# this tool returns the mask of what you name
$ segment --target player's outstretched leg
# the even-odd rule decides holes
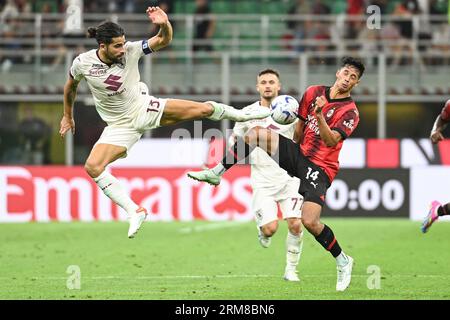
[[[242,110],[236,109],[230,106],[212,101],[205,102],[212,105],[214,109],[212,114],[208,118],[212,120],[219,121],[225,119],[227,119],[238,122],[244,122],[250,120],[257,119],[261,119],[265,118],[269,116],[271,112],[270,112],[269,108],[246,108],[246,110]]]
[[[430,208],[428,213],[426,217],[424,219],[421,228],[422,233],[426,233],[433,223],[439,218],[438,211],[439,207],[441,207],[441,203],[435,200],[430,204]]]
[[[168,99],[164,104],[163,112],[159,122],[159,126],[173,125],[185,121],[201,119],[209,119],[216,121],[227,119],[239,122],[257,119],[262,119],[268,117],[271,111],[267,108],[248,108],[240,110],[224,104],[210,101],[204,103],[187,100],[173,99]],[[133,124],[136,129],[145,130],[152,128],[149,124],[154,120],[154,115],[151,111],[157,111],[158,109],[147,109],[141,116],[135,119]],[[162,102],[162,99],[153,101],[159,106]]]
[[[275,132],[264,128],[256,127],[247,133],[245,137],[236,137],[236,141],[227,151],[223,159],[214,168],[201,170],[197,172],[193,171],[187,173],[188,177],[198,181],[206,182],[215,186],[219,184],[222,176],[226,171],[240,161],[247,158],[256,146],[257,146],[270,153],[277,148],[278,142],[278,137]],[[266,108],[258,108],[262,110]],[[261,132],[257,129],[262,129]]]
[[[214,167],[210,169],[205,169],[201,171],[191,171],[187,173],[188,177],[201,182],[206,182],[212,185],[216,186],[220,183],[222,175],[230,168],[238,162],[243,159],[247,158],[254,148],[248,144],[241,138],[238,136],[236,142],[227,150],[225,155],[223,159]]]

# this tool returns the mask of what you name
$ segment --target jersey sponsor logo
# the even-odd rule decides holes
[[[122,82],[117,81],[121,79],[121,76],[111,75],[103,82],[109,85],[105,88],[112,91],[118,91],[118,90],[122,84]]]
[[[98,77],[102,76],[106,74],[107,70],[105,67],[93,67],[88,71],[90,76],[97,77]]]
[[[354,124],[354,120],[352,119],[348,120],[349,121],[345,120],[343,123],[343,125],[346,127],[351,130],[353,130]]]
[[[308,128],[314,132],[315,132],[316,135],[319,135],[320,133],[318,124],[317,119],[313,116],[308,114],[306,123]]]
[[[122,94],[122,93],[126,92],[126,88],[123,88],[122,90],[112,93],[108,93],[107,96],[110,97]]]

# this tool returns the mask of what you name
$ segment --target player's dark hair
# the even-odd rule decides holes
[[[96,27],[89,27],[87,31],[89,38],[95,38],[98,44],[105,43],[103,44],[108,44],[112,43],[112,38],[124,36],[124,31],[122,27],[114,22],[107,21],[100,24]]]
[[[272,74],[276,75],[279,80],[280,78],[279,72],[273,69],[268,68],[263,70],[258,74],[258,78],[259,77],[265,74]]]
[[[352,57],[344,57],[341,61],[341,68],[346,66],[348,65],[358,69],[359,73],[359,78],[361,78],[365,70],[365,68],[364,64],[360,59]]]

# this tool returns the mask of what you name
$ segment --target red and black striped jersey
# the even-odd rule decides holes
[[[322,86],[311,86],[304,93],[299,105],[299,118],[305,122],[300,147],[302,154],[325,171],[331,182],[337,174],[339,167],[339,155],[344,140],[352,134],[359,122],[359,112],[354,102],[351,97],[336,99],[330,99],[330,87]],[[314,113],[314,105],[315,99],[320,96],[325,96],[327,101],[322,110],[325,119],[329,127],[341,134],[342,138],[335,147],[331,147],[327,146],[320,136],[318,123]]]
[[[448,100],[447,100],[442,110],[440,115],[442,120],[446,122],[450,122],[450,99]]]

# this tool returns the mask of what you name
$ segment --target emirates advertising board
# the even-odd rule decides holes
[[[150,210],[149,221],[191,221],[195,219],[214,221],[252,221],[251,203],[250,168],[246,166],[237,166],[226,173],[220,185],[215,187],[186,178],[186,173],[190,168],[184,169],[162,168],[155,169],[141,168],[119,168],[112,171],[135,201]],[[82,167],[0,167],[0,222],[96,221],[125,220],[125,213],[108,199],[87,175]],[[410,171],[406,169],[343,169],[333,183],[327,194],[324,216],[408,217],[410,212]],[[423,177],[431,173],[427,171],[422,174],[415,174],[414,181],[423,184]],[[426,201],[421,201],[416,196],[413,203],[417,206],[427,206]],[[439,168],[435,168],[434,174],[440,175]],[[450,178],[450,169],[446,173]]]

